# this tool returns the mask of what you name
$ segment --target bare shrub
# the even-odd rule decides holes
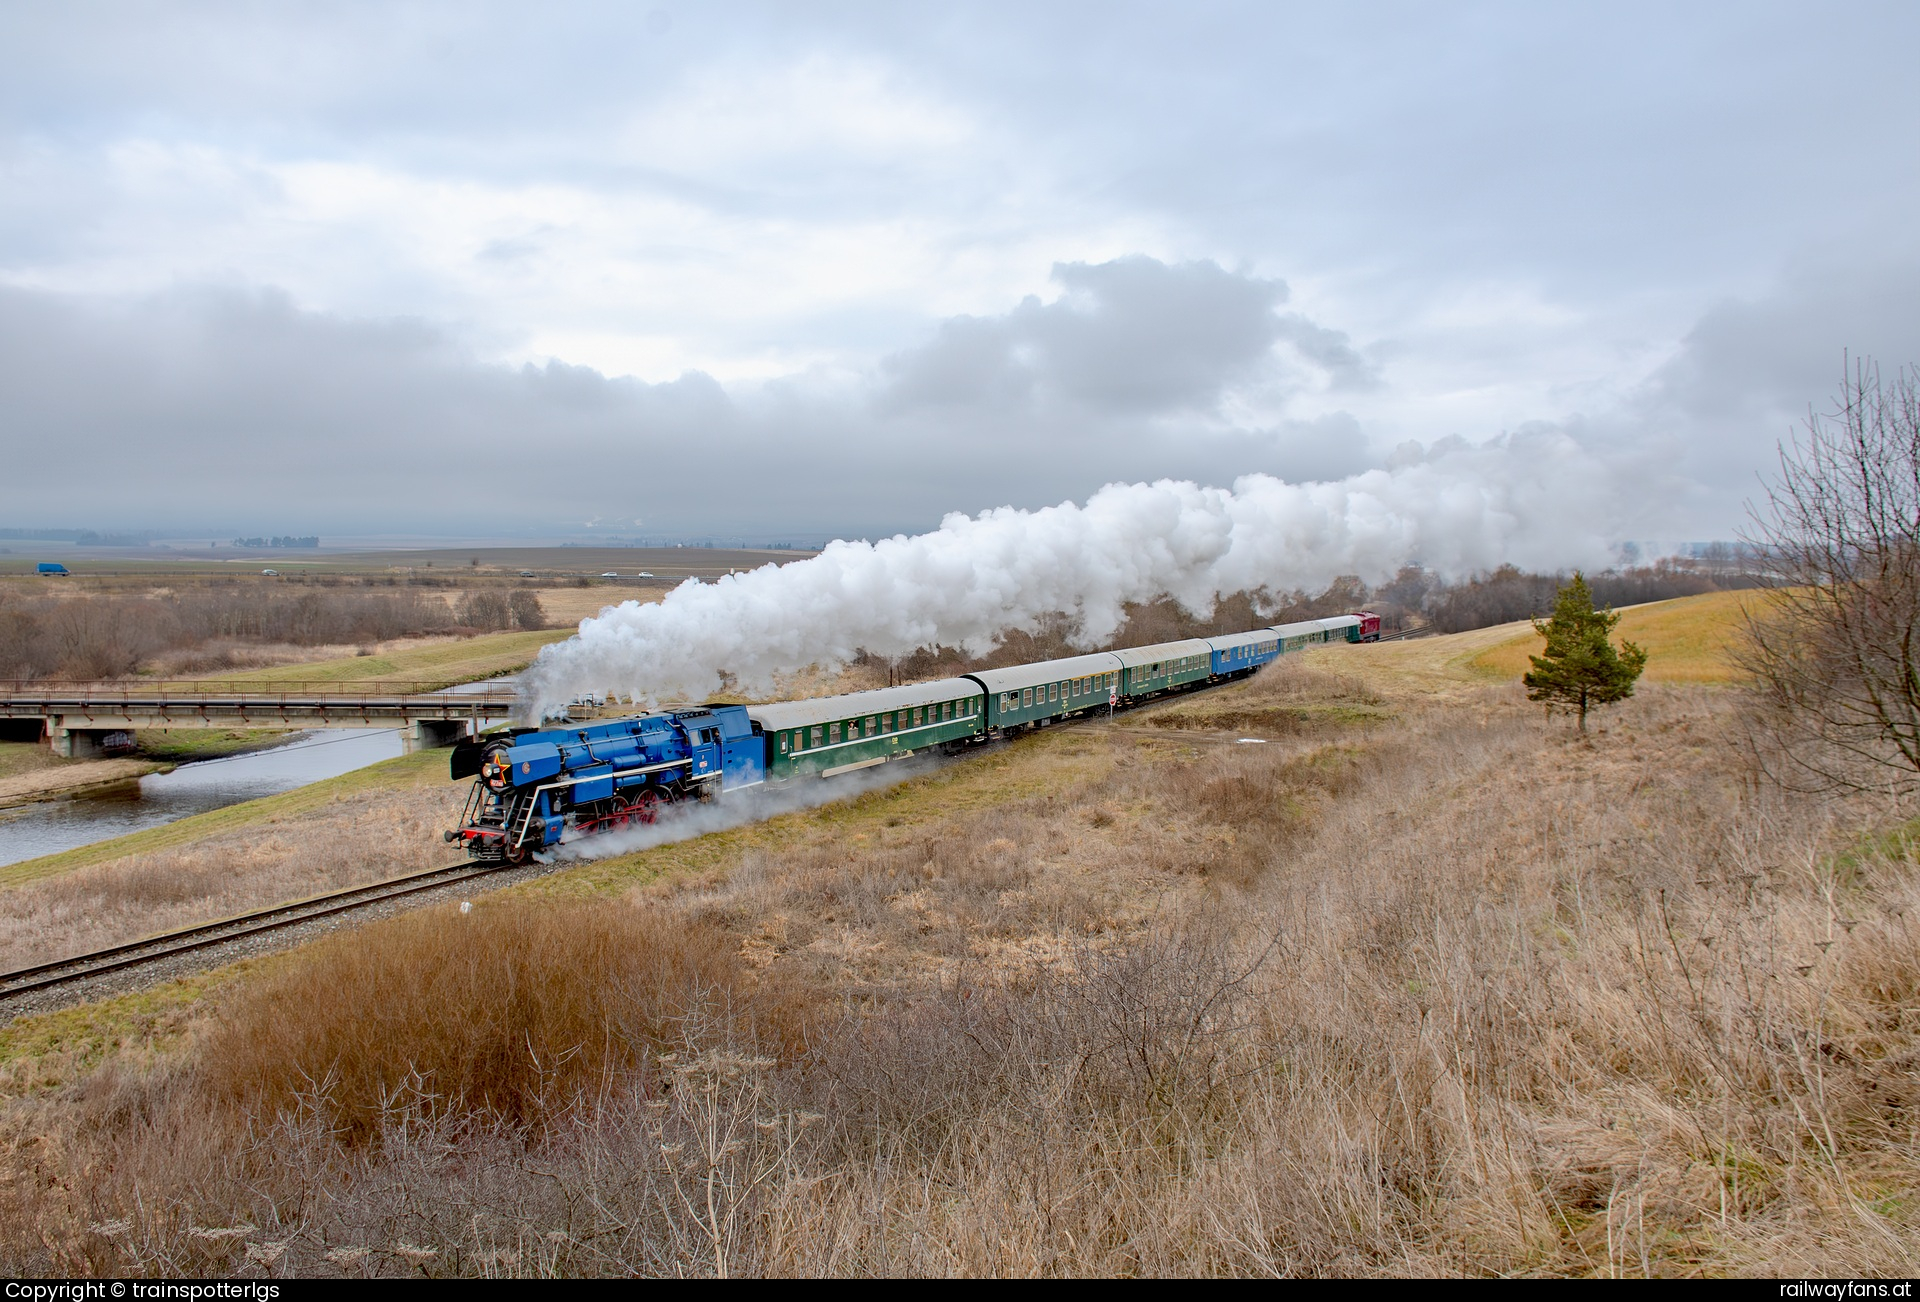
[[[1768,491],[1768,515],[1755,515],[1757,541],[1776,570],[1767,601],[1749,616],[1738,658],[1754,684],[1752,719],[1757,752],[1773,776],[1791,786],[1824,789],[1892,786],[1910,791],[1920,779],[1920,375],[1906,370],[1884,385],[1876,367],[1864,361],[1844,381],[1836,410],[1807,420],[1804,437],[1781,449],[1781,473]]]
[[[150,600],[107,597],[87,597],[55,602],[40,619],[40,640],[47,665],[63,677],[87,679],[116,677],[133,672],[144,659],[169,641],[170,611]]]
[[[374,1135],[383,1114],[417,1104],[432,1115],[488,1117],[515,1125],[540,1120],[578,1094],[649,1070],[647,1054],[679,1040],[678,1024],[716,1001],[756,1021],[776,1039],[798,1033],[787,1008],[747,974],[726,934],[613,902],[495,903],[464,914],[450,907],[423,910],[326,940],[284,971],[245,989],[221,1012],[204,1055],[212,1095],[269,1117],[310,1098],[334,1131],[359,1141]]]
[[[467,592],[460,601],[458,619],[463,626],[484,631],[497,631],[512,627],[513,612],[506,595],[495,590],[482,588]]]
[[[547,627],[547,620],[537,592],[530,588],[515,588],[507,595],[513,621],[516,626],[525,630],[539,630]]]

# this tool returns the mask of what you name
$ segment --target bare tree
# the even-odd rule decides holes
[[[1761,549],[1770,572],[1767,599],[1750,610],[1738,658],[1753,680],[1752,739],[1768,773],[1795,789],[1912,790],[1920,783],[1920,374],[1906,368],[1885,384],[1872,361],[1860,361],[1844,374],[1837,407],[1826,415],[1810,414],[1803,434],[1780,450],[1780,476],[1768,486],[1766,512],[1755,510],[1751,542]]]

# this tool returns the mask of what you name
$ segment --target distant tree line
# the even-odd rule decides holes
[[[232,542],[233,546],[247,548],[302,548],[313,549],[318,548],[320,540],[318,536],[275,536],[267,537],[235,538]]]
[[[546,623],[537,594],[531,589],[484,589],[464,593],[453,602],[406,587],[289,590],[277,585],[220,584],[163,594],[105,594],[76,597],[0,597],[0,679],[108,678],[137,673],[164,656],[178,673],[233,668],[244,648],[267,645],[316,646],[367,644],[406,636],[544,628]]]
[[[93,530],[72,529],[0,528],[0,540],[55,541],[67,542],[82,546],[104,546],[119,547],[144,546],[160,535],[150,531],[131,531],[101,532]]]

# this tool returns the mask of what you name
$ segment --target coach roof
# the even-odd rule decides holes
[[[1263,643],[1274,643],[1280,637],[1273,629],[1264,628],[1241,633],[1229,634],[1203,639],[1214,651],[1223,651]]]
[[[747,706],[748,715],[768,733],[983,695],[980,685],[968,679],[956,678],[822,698]]]
[[[975,671],[968,676],[993,693],[1018,690],[1033,686],[1117,671],[1121,668],[1121,661],[1112,653],[1103,652],[1030,664]]]
[[[1180,641],[1135,648],[1119,650],[1112,653],[1127,667],[1137,667],[1155,664],[1191,656],[1210,657],[1211,649],[1206,641],[1198,639],[1189,639]]]

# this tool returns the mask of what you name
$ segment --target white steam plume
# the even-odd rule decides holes
[[[702,699],[721,687],[723,670],[749,691],[766,689],[778,673],[847,663],[860,649],[891,657],[938,643],[984,653],[998,634],[1063,610],[1076,619],[1083,644],[1098,644],[1118,629],[1125,603],[1170,595],[1191,611],[1205,612],[1218,594],[1255,589],[1318,588],[1342,573],[1377,582],[1411,559],[1450,576],[1508,561],[1536,568],[1605,563],[1609,551],[1599,510],[1611,500],[1611,471],[1563,433],[1521,434],[1476,447],[1452,440],[1405,464],[1328,483],[1291,484],[1259,473],[1240,478],[1230,491],[1174,481],[1104,487],[1086,502],[1031,511],[1011,508],[948,516],[936,532],[872,543],[835,541],[816,557],[702,583],[688,580],[657,604],[623,603],[582,622],[578,636],[545,649],[522,681],[530,708],[545,712],[583,694],[607,692],[640,700]]]
[[[675,843],[882,790],[938,769],[944,761],[928,753],[903,759],[885,765],[779,789],[758,786],[729,792],[713,803],[698,801],[666,807],[655,824],[587,835],[535,856],[543,863],[565,863],[627,855],[671,843]]]

